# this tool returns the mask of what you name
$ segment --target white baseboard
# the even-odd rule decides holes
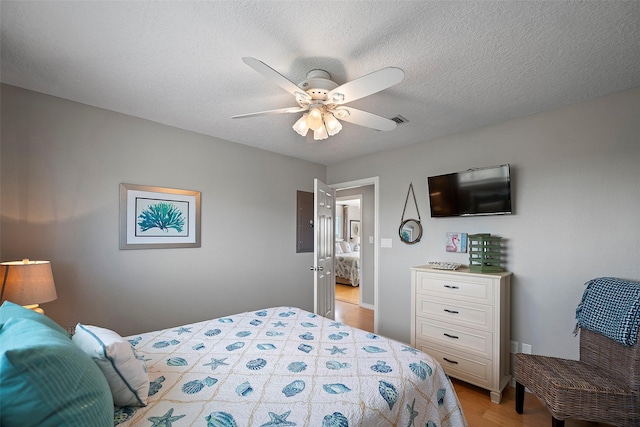
[[[374,305],[362,303],[360,303],[359,306],[363,308],[373,310],[375,309]]]

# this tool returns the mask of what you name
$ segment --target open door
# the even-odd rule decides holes
[[[314,266],[310,267],[314,274],[314,313],[335,320],[335,272],[333,267],[334,257],[334,226],[335,204],[335,190],[315,178],[314,183]]]

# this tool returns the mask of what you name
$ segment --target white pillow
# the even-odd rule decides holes
[[[341,243],[340,241],[342,248],[342,252],[345,253],[349,253],[352,251],[351,248],[350,243],[346,241],[342,241]]]
[[[335,253],[336,255],[344,253],[342,251],[342,248],[340,242],[336,242],[335,245]]]
[[[106,378],[112,393],[114,404],[118,406],[146,406],[150,385],[146,365],[143,360],[137,358],[136,353],[131,344],[114,331],[94,326],[83,325],[79,323],[72,338],[73,342],[77,345],[96,362]]]

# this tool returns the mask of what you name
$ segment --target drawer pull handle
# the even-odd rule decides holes
[[[444,309],[445,312],[453,314],[459,314],[459,312],[454,310],[446,309]]]
[[[445,288],[452,289],[459,289],[459,287],[458,286],[450,285],[444,285]]]
[[[443,357],[443,361],[444,360],[449,363],[454,364],[458,364],[459,362],[447,359],[446,357]]]
[[[444,332],[444,336],[454,339],[459,339],[459,337],[457,336],[452,335],[445,333]]]

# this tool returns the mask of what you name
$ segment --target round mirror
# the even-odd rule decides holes
[[[421,224],[419,220],[411,219],[407,219],[402,222],[399,228],[399,235],[402,242],[409,244],[413,244],[419,242],[422,236],[422,232],[423,232]]]

